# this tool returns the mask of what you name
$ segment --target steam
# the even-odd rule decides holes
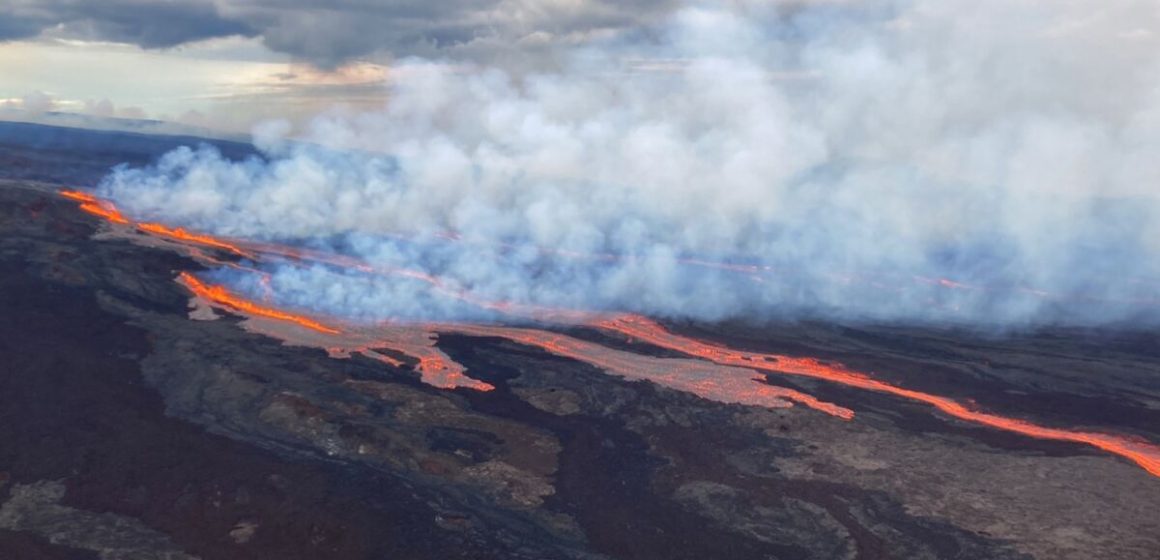
[[[515,75],[497,67],[410,59],[392,70],[386,107],[374,113],[321,115],[294,141],[283,122],[259,126],[254,139],[266,158],[232,162],[210,149],[177,149],[149,168],[118,168],[99,187],[128,214],[227,236],[284,241],[356,255],[384,269],[407,268],[442,278],[446,289],[481,299],[703,319],[826,316],[865,320],[952,321],[980,324],[1091,323],[1160,318],[1160,228],[1156,187],[1160,184],[1160,15],[1150,1],[1108,0],[1096,11],[1086,2],[917,0],[896,2],[739,3],[682,9],[646,40],[596,44],[573,53],[560,71]],[[463,320],[494,316],[415,279],[287,264],[272,267],[271,285],[284,303],[364,319]],[[219,271],[220,279],[257,294],[257,281],[234,271]],[[760,267],[755,275],[701,262]]]

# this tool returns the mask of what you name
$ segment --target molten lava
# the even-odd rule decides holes
[[[606,331],[685,354],[695,359],[657,358],[614,349],[544,330],[483,325],[383,325],[363,334],[342,331],[305,316],[246,300],[221,286],[208,285],[187,272],[180,273],[179,280],[201,299],[246,315],[268,318],[325,336],[333,355],[347,355],[354,351],[397,367],[403,362],[375,350],[390,349],[416,358],[423,381],[440,388],[465,387],[486,392],[494,386],[466,376],[464,368],[436,348],[434,331],[500,337],[586,363],[629,379],[649,381],[716,401],[778,408],[792,401],[846,420],[853,418],[853,411],[801,392],[764,383],[766,376],[754,375],[755,371],[808,377],[895,396],[929,405],[949,416],[972,423],[1034,438],[1085,444],[1131,460],[1151,474],[1160,478],[1160,446],[1115,435],[1042,426],[1020,419],[974,410],[949,398],[896,386],[841,366],[826,364],[814,359],[741,351],[672,333],[647,318],[628,314],[602,319],[588,313],[504,302],[484,301],[427,273],[405,269],[376,267],[352,257],[254,242],[232,242],[154,223],[140,223],[136,228],[145,233],[181,243],[224,250],[258,261],[271,257],[321,263],[358,272],[405,277],[429,283],[435,291],[485,308],[524,318],[550,319],[572,324],[586,323]],[[133,224],[110,203],[80,191],[62,191],[60,195],[80,203],[80,209],[119,225]],[[771,268],[688,260],[686,264],[719,268],[755,276]],[[268,276],[256,269],[220,261],[200,250],[192,254],[204,263],[230,266],[264,275],[261,284],[273,300]],[[916,277],[917,281],[954,289],[987,289],[947,280]],[[594,258],[620,258],[598,254]]]
[[[247,314],[269,318],[294,324],[313,331],[329,334],[340,334],[339,330],[322,324],[306,317],[286,312],[273,308],[260,305],[235,295],[222,286],[208,285],[186,272],[182,272],[179,276],[180,281],[198,296],[212,302]]]
[[[111,205],[104,203],[99,204],[95,203],[81,203],[80,209],[91,214],[101,217],[113,223],[117,224],[126,225],[131,222]]]
[[[826,380],[857,388],[889,394],[930,405],[950,416],[973,423],[1034,438],[1087,444],[1131,460],[1153,475],[1160,477],[1160,446],[1113,435],[1040,426],[1023,420],[972,410],[952,399],[896,386],[838,366],[831,366],[809,358],[798,358],[781,355],[739,351],[671,333],[656,323],[644,317],[629,315],[599,323],[599,327],[635,339],[721,364]]]
[[[372,329],[365,334],[365,338],[360,338],[359,333],[353,333],[344,341],[349,350],[341,350],[338,355],[356,352],[395,367],[400,367],[404,365],[402,361],[378,351],[384,348],[416,358],[418,362],[415,368],[424,383],[442,389],[466,388],[481,391],[490,391],[496,389],[493,385],[467,376],[465,367],[452,359],[436,347],[436,334],[421,326],[398,326],[386,325]]]
[[[124,225],[132,223],[121,214],[111,202],[99,199],[90,194],[80,191],[67,190],[59,192],[61,196],[75,201],[80,202],[79,208],[83,211],[97,216],[103,218],[112,223]]]
[[[433,327],[442,332],[452,332],[483,337],[497,337],[544,350],[552,354],[577,360],[631,380],[645,380],[667,387],[694,394],[713,401],[776,408],[788,406],[788,401],[796,402],[819,411],[847,420],[854,418],[853,411],[795,390],[766,384],[762,376],[757,376],[749,369],[717,366],[697,360],[660,358],[612,349],[598,344],[543,330],[484,325],[447,325]]]
[[[179,227],[175,228],[156,223],[145,222],[133,224],[142,232],[176,242],[191,249],[191,255],[201,262],[218,266],[225,266],[260,275],[259,285],[265,290],[267,299],[274,299],[268,273],[237,263],[223,261],[203,251],[194,250],[197,246],[223,250],[254,260],[270,255],[326,264],[366,272],[383,273],[356,259],[344,256],[261,243],[229,242],[209,235],[194,233]],[[424,382],[440,388],[465,387],[482,391],[495,389],[489,384],[466,376],[465,369],[435,348],[433,338],[429,333],[421,332],[419,338],[407,337],[408,341],[392,346],[391,341],[379,341],[381,345],[419,359],[417,368]],[[259,304],[232,293],[223,286],[208,285],[188,273],[182,272],[178,280],[200,297],[214,304],[248,315],[262,317],[295,325],[314,332],[329,335],[339,335],[342,331],[305,316],[284,311],[268,305]],[[128,225],[133,223],[122,215],[113,204],[82,191],[62,191],[60,196],[79,202],[79,209],[117,224]],[[386,271],[386,273],[427,281],[438,288],[444,287],[439,279],[422,273],[403,269]],[[364,354],[396,366],[402,363],[366,348]]]
[[[253,258],[252,254],[243,250],[239,246],[208,235],[192,233],[182,228],[170,228],[161,224],[153,223],[138,223],[136,227],[145,232],[183,242],[188,242],[231,252],[243,257]]]
[[[88,193],[82,191],[68,190],[64,190],[59,193],[62,197],[83,203],[95,203],[99,200],[94,196]]]

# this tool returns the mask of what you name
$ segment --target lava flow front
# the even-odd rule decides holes
[[[684,354],[690,358],[660,358],[615,349],[546,330],[475,324],[349,325],[336,320],[328,323],[267,304],[256,303],[221,286],[208,284],[184,271],[177,279],[198,298],[211,305],[254,319],[263,319],[292,326],[291,331],[249,326],[290,342],[324,347],[336,358],[359,353],[399,368],[406,364],[394,354],[411,357],[424,382],[440,388],[465,388],[483,391],[495,389],[491,384],[467,376],[466,370],[436,347],[438,332],[502,338],[586,363],[629,380],[644,380],[715,401],[776,408],[797,403],[848,421],[855,416],[850,409],[820,400],[802,392],[765,383],[767,375],[801,376],[891,395],[931,406],[946,415],[971,423],[1034,438],[1086,444],[1133,461],[1149,473],[1160,478],[1160,446],[1115,435],[1043,426],[1026,421],[971,409],[949,398],[896,386],[862,373],[809,358],[742,351],[676,334],[644,317],[632,315],[601,317],[581,312],[484,301],[466,292],[448,287],[441,279],[420,271],[377,268],[351,257],[255,242],[221,240],[212,236],[152,223],[134,223],[120,213],[113,204],[80,191],[63,191],[62,196],[80,203],[81,210],[105,219],[135,241],[142,242],[141,233],[187,247],[223,251],[261,263],[265,258],[320,263],[356,272],[394,276],[425,281],[438,293],[526,320],[547,318],[570,325],[584,324],[612,334]],[[228,263],[199,250],[189,254],[206,265],[230,265],[252,273],[260,270]],[[939,281],[942,285],[956,289],[967,286]]]

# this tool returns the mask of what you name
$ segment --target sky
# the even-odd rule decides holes
[[[688,6],[723,7],[760,18],[762,13],[878,11],[900,13],[929,11],[939,3],[923,0],[454,0],[435,2],[420,0],[5,0],[0,0],[0,118],[54,111],[163,120],[234,132],[248,132],[253,125],[272,118],[288,118],[296,123],[332,108],[374,109],[386,102],[388,69],[409,57],[495,66],[517,72],[558,67],[563,54],[593,43],[658,41],[673,14]],[[1149,1],[1015,0],[1013,5],[1047,7],[1062,15],[1039,33],[1090,37],[1093,46],[1122,48],[1132,52],[1160,48],[1156,28],[1158,4]],[[665,62],[652,61],[640,67],[656,69]],[[981,19],[978,9],[961,17]],[[809,73],[810,69],[795,68],[781,71]],[[975,28],[983,36],[997,29]]]
[[[383,103],[385,66],[357,61],[327,71],[271,51],[251,39],[234,37],[207,40],[194,44],[160,50],[148,49],[129,44],[52,39],[23,40],[0,44],[0,104],[35,112],[48,110],[130,118],[150,118],[216,129],[243,131],[256,122],[269,118],[306,116],[336,104],[363,106]]]
[[[563,47],[624,34],[641,32],[676,6],[669,0],[604,1],[600,0],[457,0],[448,2],[347,0],[6,0],[0,1],[0,115],[52,111],[132,118],[150,118],[242,133],[267,118],[303,119],[333,107],[372,108],[386,101],[385,77],[392,62],[409,57],[496,62],[512,67],[550,66],[552,53]]]

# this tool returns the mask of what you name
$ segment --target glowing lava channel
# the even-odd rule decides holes
[[[135,226],[145,232],[183,242],[187,242],[227,251],[246,258],[256,258],[249,252],[245,251],[236,244],[226,242],[211,236],[192,233],[182,228],[170,228],[161,224],[153,223],[139,223]]]
[[[192,291],[196,295],[209,301],[238,311],[247,314],[288,322],[316,332],[328,334],[340,334],[339,330],[322,324],[307,317],[286,312],[270,307],[260,305],[237,296],[221,286],[205,284],[188,272],[182,272],[179,276],[180,282]]]
[[[79,209],[88,213],[102,218],[112,223],[125,225],[131,222],[119,212],[112,203],[97,198],[87,193],[79,191],[73,191],[67,190],[60,192],[61,196],[75,201],[80,202]]]
[[[645,380],[667,387],[694,394],[708,400],[774,408],[783,408],[794,402],[846,420],[854,418],[853,411],[792,389],[765,384],[763,375],[755,376],[752,370],[708,363],[700,360],[661,358],[612,349],[598,344],[543,330],[485,325],[456,325],[433,325],[434,330],[485,337],[498,337],[544,350],[552,354],[570,358],[631,380]]]
[[[179,243],[223,250],[255,261],[268,254],[372,272],[369,265],[348,257],[258,243],[228,242],[209,235],[190,232],[182,228],[173,228],[157,223],[134,223],[123,216],[112,203],[81,191],[61,191],[61,196],[80,203],[80,209],[116,224],[133,226],[141,232]],[[393,338],[370,341],[356,351],[396,367],[403,366],[402,362],[376,351],[371,347],[388,348],[413,357],[418,361],[416,369],[425,383],[444,389],[462,387],[482,391],[495,389],[491,384],[468,377],[465,368],[435,348],[434,334],[411,328],[404,332],[397,332]],[[338,329],[303,315],[287,312],[272,306],[257,303],[237,295],[222,286],[207,284],[188,272],[182,272],[177,279],[198,297],[210,303],[248,316],[261,317],[294,325],[317,334],[335,337],[345,334]],[[218,259],[204,252],[194,251],[191,256],[204,263],[228,267],[263,275],[260,283],[272,298],[268,275],[256,269]],[[406,276],[437,283],[439,279],[411,271],[404,271]],[[331,347],[332,354],[350,353]],[[278,333],[284,337],[292,335]]]
[[[1160,446],[1112,435],[1092,432],[1074,431],[1037,425],[1023,420],[972,410],[952,399],[896,386],[838,366],[831,366],[809,358],[798,358],[775,354],[744,352],[671,333],[653,321],[640,316],[628,315],[598,323],[600,328],[657,346],[677,351],[721,364],[826,380],[861,389],[890,394],[930,405],[950,416],[973,423],[1034,438],[1086,444],[1131,460],[1154,476],[1160,477]]]
[[[1133,461],[1151,475],[1160,477],[1160,446],[1113,435],[1041,426],[1027,421],[970,409],[949,398],[899,387],[839,366],[826,364],[814,359],[736,350],[672,333],[645,317],[629,315],[595,319],[581,312],[528,307],[537,312],[552,312],[569,319],[587,318],[591,326],[716,364],[720,368],[707,370],[693,360],[655,358],[624,352],[543,330],[479,325],[439,325],[387,326],[372,331],[379,335],[392,330],[386,338],[361,334],[359,344],[340,344],[336,354],[348,353],[343,346],[398,367],[402,362],[373,350],[385,346],[415,357],[424,381],[440,388],[465,387],[486,391],[495,388],[491,385],[466,376],[464,368],[435,348],[433,331],[500,337],[584,362],[631,379],[643,379],[718,401],[773,407],[793,401],[847,420],[854,416],[850,410],[797,391],[761,383],[761,378],[736,372],[743,370],[802,376],[892,395],[929,405],[949,416],[965,421],[1034,438],[1086,444]],[[225,250],[257,260],[266,255],[303,259],[371,273],[406,276],[430,283],[437,291],[448,290],[439,278],[406,269],[377,269],[354,258],[253,243],[248,248],[209,236],[156,224],[135,224],[140,231],[176,241]],[[220,286],[206,284],[185,271],[178,279],[198,297],[241,313],[293,324],[316,333],[338,339],[350,335],[313,319],[243,299]],[[80,203],[80,209],[116,224],[133,225],[111,203],[79,191],[63,191],[60,195]],[[472,301],[499,311],[517,313],[529,310],[514,304]],[[938,284],[951,289],[969,289],[973,287],[935,278]],[[449,294],[466,299],[466,293]]]

